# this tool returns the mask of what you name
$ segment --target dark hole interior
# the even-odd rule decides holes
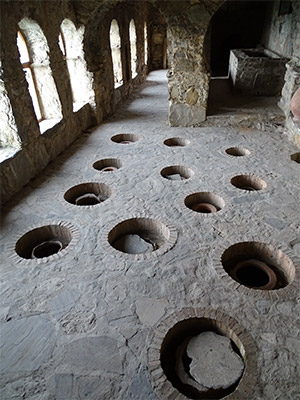
[[[255,191],[256,189],[254,187],[250,186],[239,186],[240,188],[241,189],[249,191]]]
[[[227,259],[227,257],[222,256],[222,263],[225,270],[233,279],[235,279],[232,275],[231,271],[237,264],[246,261],[250,258],[254,258],[262,262],[266,263],[269,268],[273,270],[276,275],[277,279],[277,283],[274,289],[278,289],[282,288],[286,286],[290,283],[287,278],[282,268],[278,268],[276,265],[272,264],[271,260],[262,256],[257,254],[252,250],[244,254],[240,255],[232,256]],[[269,278],[267,274],[262,270],[255,266],[251,267],[246,267],[246,264],[245,267],[240,267],[241,270],[245,268],[250,268],[250,273],[246,271],[239,276],[239,270],[236,271],[236,276],[240,281],[243,285],[254,288],[258,288],[265,285],[269,283]],[[250,283],[248,280],[247,283],[242,281],[244,274],[247,281],[247,276],[251,275],[256,274],[257,271],[257,277],[260,272],[261,274],[261,278],[252,278]],[[254,279],[254,284],[250,285],[252,281],[252,284]],[[261,284],[258,282],[264,282]]]
[[[253,265],[254,266],[247,266],[239,268],[236,272],[236,275],[240,282],[246,286],[254,287],[258,288],[264,286],[269,283],[269,278],[267,274],[262,270]]]
[[[294,161],[298,163],[300,163],[300,152],[299,152],[297,153],[296,153],[292,155],[290,156],[292,157],[290,157],[292,161]]]
[[[199,212],[202,213],[208,213],[206,214],[212,213],[212,209],[209,206],[209,205],[201,203],[198,203],[192,206],[193,211]]]
[[[95,205],[100,203],[100,201],[95,195],[91,194],[92,195],[87,195],[79,199],[79,198],[75,200],[76,205],[81,206]]]
[[[49,256],[57,253],[61,250],[62,246],[63,245],[59,242],[51,241],[47,241],[49,242],[45,242],[37,246],[36,247],[33,251],[33,256],[36,258],[40,258],[49,257]]]
[[[270,58],[263,52],[261,52],[257,51],[259,52],[254,51],[244,50],[244,53],[250,57],[255,57],[266,58]]]
[[[115,167],[110,166],[112,167],[105,167],[101,170],[107,172],[115,171],[117,168]]]

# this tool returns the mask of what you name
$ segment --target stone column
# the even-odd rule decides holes
[[[169,42],[169,60],[171,60],[171,67],[168,74],[169,82],[169,98],[170,102],[169,121],[170,125],[175,126],[193,126],[205,120],[206,116],[206,106],[208,94],[210,74],[205,69],[203,58],[203,49],[204,35],[200,29],[193,29],[189,26],[169,26],[168,32]]]
[[[205,36],[208,29],[210,20],[223,1],[212,2],[208,0],[201,2],[197,0],[190,0],[190,3],[176,2],[173,3],[173,8],[164,10],[168,25],[167,31],[168,43],[168,54],[169,70],[168,74],[169,82],[169,99],[170,103],[169,118],[169,122],[171,126],[196,126],[206,119],[206,115],[207,101],[209,88],[210,74],[205,52]]]

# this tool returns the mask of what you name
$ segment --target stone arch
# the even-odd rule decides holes
[[[39,95],[42,119],[40,123],[40,128],[41,134],[62,119],[62,108],[57,90],[50,66],[49,49],[46,37],[37,22],[28,18],[23,18],[19,23],[19,28],[26,42],[31,62],[31,67],[34,73],[36,89]]]
[[[84,27],[82,24],[77,30],[74,24],[70,19],[65,18],[62,22],[60,27],[59,44],[64,55],[68,70],[72,93],[73,107],[73,111],[77,111],[83,106],[88,103],[94,105],[94,95],[92,85],[92,79],[91,74],[88,73],[83,51],[83,45]]]
[[[212,16],[209,23],[209,31],[208,33],[210,45],[210,58],[209,62],[212,76],[228,76],[229,54],[231,49],[250,48],[255,48],[261,41],[262,32],[265,20],[265,15],[267,2],[261,1],[252,1],[246,0],[241,2],[236,2],[228,1],[224,2]]]

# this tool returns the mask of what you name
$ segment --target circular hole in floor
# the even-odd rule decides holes
[[[300,152],[297,152],[290,156],[291,160],[296,162],[299,163],[300,163]]]
[[[138,135],[126,133],[122,133],[124,134],[120,134],[112,136],[111,139],[114,142],[120,144],[130,144],[138,141],[140,138]]]
[[[208,214],[217,212],[221,210],[225,205],[225,201],[221,197],[214,194],[210,192],[199,192],[191,194],[186,197],[184,202],[186,207],[196,212]]]
[[[194,175],[194,171],[191,169],[187,167],[183,166],[177,166],[169,166],[162,169],[160,173],[163,178],[170,180],[185,180],[190,178]]]
[[[173,147],[182,147],[187,146],[191,143],[190,142],[188,139],[177,137],[173,137],[175,138],[170,138],[165,140],[164,143],[166,146]]]
[[[83,183],[70,188],[64,195],[64,199],[70,203],[75,205],[82,206],[90,206],[98,204],[107,200],[111,196],[112,192],[109,186],[103,183]]]
[[[108,234],[108,241],[112,247],[124,253],[131,254],[137,254],[154,252],[164,245],[170,239],[170,229],[161,222],[157,220],[146,218],[133,218],[124,221],[115,226]]]
[[[41,227],[32,230],[23,235],[17,242],[15,246],[15,250],[18,255],[23,258],[27,259],[31,259],[48,257],[59,252],[68,246],[72,238],[71,232],[67,227],[60,225],[49,225]]]
[[[116,158],[112,158],[110,159],[104,159],[96,161],[93,165],[93,168],[100,171],[105,172],[112,172],[120,168],[121,168],[122,164],[121,160]]]
[[[238,175],[240,176],[236,176],[231,179],[231,184],[237,188],[244,190],[251,191],[257,191],[265,189],[267,187],[267,183],[263,180],[253,175]]]
[[[250,151],[247,149],[243,147],[239,146],[235,147],[233,147],[226,149],[226,153],[232,156],[240,157],[242,156],[246,156],[250,154]]]
[[[160,359],[162,368],[168,379],[177,390],[189,399],[219,399],[224,397],[233,392],[238,385],[243,375],[245,367],[245,363],[242,354],[247,357],[243,344],[232,330],[228,328],[220,321],[208,318],[201,318],[196,317],[185,319],[175,324],[167,333],[163,340],[160,351],[161,355]]]
[[[222,264],[226,272],[237,282],[249,288],[261,290],[273,290],[285,287],[293,281],[295,274],[295,268],[291,259],[280,250],[276,249],[271,245],[258,242],[241,242],[231,246],[222,254]]]

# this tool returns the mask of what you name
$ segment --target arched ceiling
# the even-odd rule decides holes
[[[154,5],[160,10],[167,20],[175,19],[185,14],[191,24],[200,23],[204,19],[210,18],[226,0],[152,0],[147,1],[138,1],[139,6],[146,5],[151,2]],[[82,0],[77,0],[72,2],[77,18],[77,23],[86,25],[89,20],[97,10],[97,12],[99,17],[104,14],[119,3],[127,4],[134,3],[127,0],[88,0],[90,1]]]

